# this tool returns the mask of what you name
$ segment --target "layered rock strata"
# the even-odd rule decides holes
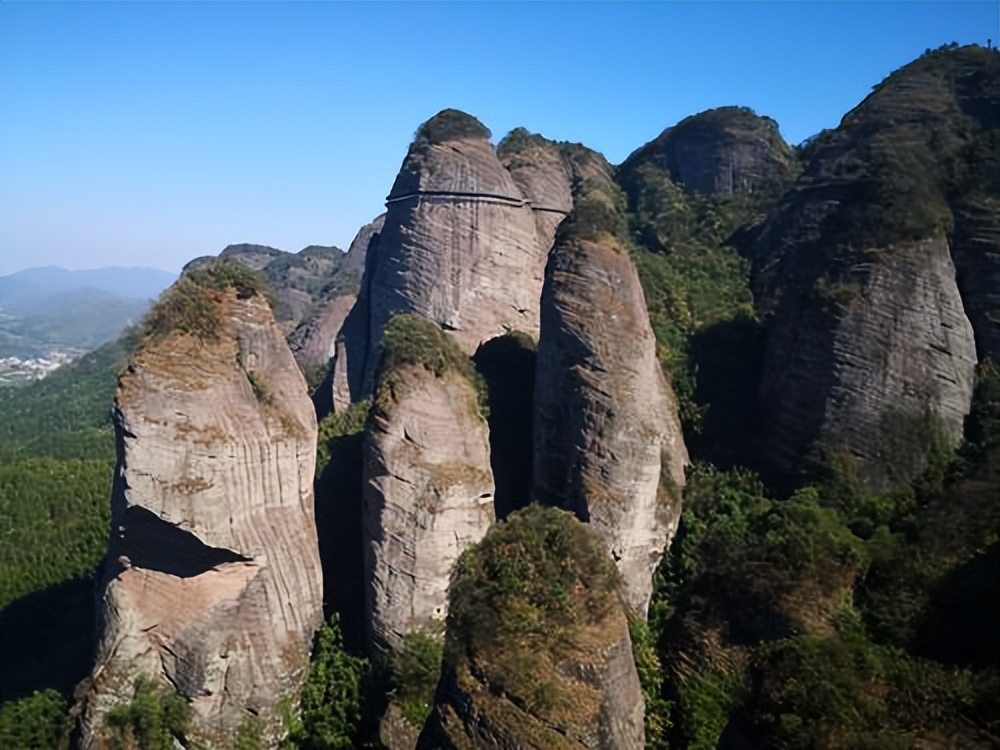
[[[949,248],[944,239],[930,239],[871,251],[845,274],[816,276],[809,287],[789,285],[770,324],[766,345],[761,394],[771,460],[783,474],[792,475],[807,458],[838,455],[858,462],[860,474],[871,488],[881,492],[912,480],[921,472],[936,441],[952,447],[959,442],[971,401],[976,360],[974,336],[959,295]]]
[[[968,317],[974,330],[979,358],[989,357],[996,363],[1000,363],[1000,197],[967,203],[955,209],[955,229],[952,241],[952,251],[957,274],[957,282]]]
[[[627,603],[634,612],[645,614],[651,594],[653,573],[678,524],[687,455],[672,392],[662,374],[639,280],[628,254],[607,235],[597,242],[571,238],[557,244],[550,257],[542,299],[542,334],[538,345],[534,406],[534,468],[535,496],[542,502],[569,510],[595,527],[607,545],[623,578]]]
[[[535,505],[515,513],[493,529],[472,555],[462,558],[456,571],[445,648],[445,663],[435,699],[435,707],[416,746],[421,750],[498,750],[509,748],[532,750],[640,750],[645,747],[643,722],[644,702],[632,652],[626,615],[615,590],[617,575],[597,534],[565,512]],[[553,594],[565,590],[563,599]]]
[[[379,233],[385,218],[382,214],[359,230],[345,255],[339,261],[337,267],[329,272],[318,292],[314,293],[310,307],[302,315],[299,323],[288,337],[289,345],[300,367],[306,370],[327,364],[336,354],[336,341],[348,316],[355,305],[369,247],[377,242]]]
[[[549,159],[557,174],[552,184],[560,186],[556,196],[546,196],[537,209],[498,158],[489,140],[490,133],[477,119],[453,110],[445,110],[420,127],[387,199],[387,214],[376,248],[369,255],[359,300],[344,327],[343,343],[337,349],[335,405],[343,404],[345,391],[353,402],[367,397],[374,387],[378,346],[384,325],[394,314],[413,313],[448,331],[469,356],[483,343],[512,329],[538,335],[538,306],[545,264],[555,226],[565,213],[567,185],[562,182],[563,167]],[[522,185],[545,184],[521,174]]]
[[[823,132],[805,148],[806,166],[795,187],[757,231],[750,254],[755,301],[768,326],[761,391],[766,437],[764,448],[778,479],[792,485],[815,459],[855,463],[858,475],[876,492],[907,484],[921,474],[931,453],[957,445],[970,407],[976,348],[983,357],[996,349],[997,282],[996,147],[1000,114],[1000,66],[995,52],[972,46],[931,52],[890,75],[833,130]]]
[[[99,585],[102,635],[83,719],[83,748],[102,747],[104,716],[113,705],[130,702],[136,681],[144,677],[178,692],[192,708],[190,738],[211,747],[233,747],[239,727],[251,719],[260,731],[262,747],[275,747],[284,730],[277,708],[283,698],[295,700],[307,666],[312,636],[322,619],[321,580],[313,504],[316,420],[302,377],[265,300],[258,296],[239,298],[234,290],[203,289],[198,293],[217,317],[217,335],[203,339],[176,331],[147,342],[133,357],[120,377],[114,413],[118,455],[112,498],[112,531]]]
[[[365,437],[363,521],[367,620],[371,645],[378,651],[389,652],[398,647],[407,634],[430,628],[443,621],[447,611],[447,593],[452,567],[464,549],[482,538],[494,519],[494,484],[490,465],[488,427],[480,412],[475,390],[461,367],[452,366],[436,373],[425,362],[405,360],[384,366]],[[410,318],[406,336],[420,337],[421,330],[434,340],[439,351],[455,346],[428,322]],[[467,359],[456,349],[450,355],[458,358]]]
[[[668,172],[673,181],[683,184],[686,189],[703,193],[743,194],[776,189],[793,178],[797,168],[792,150],[780,135],[776,122],[745,107],[720,107],[691,116],[670,128],[629,156],[619,170],[627,183],[629,173],[642,165],[651,165]]]

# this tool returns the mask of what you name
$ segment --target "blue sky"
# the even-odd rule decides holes
[[[930,48],[947,43],[998,43],[1000,6],[995,0],[935,2],[552,2],[48,2],[4,0],[0,4],[0,274],[49,263],[77,269],[113,265],[146,265],[175,271],[194,256],[216,253],[231,242],[258,242],[294,252],[311,243],[347,246],[358,227],[379,213],[415,128],[441,108],[456,107],[478,116],[498,138],[519,125],[555,139],[584,142],[615,162],[684,117],[714,106],[739,104],[775,118],[791,144],[834,125],[887,74]]]

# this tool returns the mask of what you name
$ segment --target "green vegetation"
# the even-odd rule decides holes
[[[247,379],[253,391],[255,397],[261,404],[273,404],[273,390],[269,378],[263,373],[253,370],[247,370],[246,375]]]
[[[144,321],[144,335],[154,340],[163,338],[174,332],[184,333],[203,340],[213,340],[218,338],[222,320],[218,300],[213,298],[211,293],[231,288],[235,290],[238,299],[245,299],[256,296],[264,297],[270,304],[274,304],[274,298],[265,281],[256,273],[237,261],[227,260],[213,260],[185,274],[173,285],[163,293],[158,301],[151,308]]]
[[[659,361],[673,384],[686,437],[692,441],[703,430],[705,417],[715,399],[726,399],[727,388],[713,389],[709,402],[696,374],[705,360],[711,365],[701,377],[710,380],[720,368],[729,374],[733,366],[744,367],[755,358],[753,351],[732,352],[726,347],[712,346],[720,336],[703,336],[699,347],[695,345],[695,336],[714,329],[721,331],[731,324],[744,328],[756,318],[748,284],[749,264],[727,243],[739,226],[755,217],[775,200],[767,192],[748,195],[705,195],[686,192],[669,178],[668,172],[651,164],[635,166],[619,176],[627,194],[634,261],[639,274],[658,347]],[[704,444],[725,443],[727,434],[740,427],[731,423],[705,437]],[[729,399],[727,411],[747,408]],[[717,362],[720,354],[724,355],[724,362]]]
[[[404,718],[415,727],[422,727],[430,711],[441,668],[443,645],[443,632],[417,631],[407,635],[400,646],[393,652],[390,665],[392,678],[390,701],[399,707]]]
[[[113,403],[117,374],[126,361],[130,344],[124,339],[106,345],[74,362],[59,368],[40,381],[17,389],[0,388],[0,464],[23,458],[46,456],[59,459],[113,459],[114,443],[109,414]]]
[[[946,736],[954,746],[992,748],[1000,705],[998,627],[1000,623],[1000,521],[995,513],[1000,480],[994,452],[992,462],[974,463],[953,457],[944,470],[933,467],[910,488],[880,497],[866,491],[849,461],[834,462],[820,485],[803,487],[783,502],[768,498],[760,481],[746,470],[724,472],[702,463],[689,476],[680,531],[658,574],[658,587],[650,616],[666,678],[659,698],[670,703],[666,735],[672,748],[715,748],[723,733],[735,727],[756,746],[804,750],[808,748],[900,748],[941,745]],[[977,414],[992,420],[997,401],[989,399],[991,377],[984,367]],[[972,419],[969,434],[983,432]]]
[[[379,374],[375,400],[376,406],[383,408],[396,400],[395,391],[399,384],[398,371],[405,366],[420,366],[438,378],[444,377],[446,373],[453,372],[466,379],[475,390],[479,415],[485,418],[488,414],[489,404],[485,381],[476,370],[470,358],[464,354],[452,338],[431,322],[411,314],[401,314],[391,318],[384,328],[380,346]]]
[[[300,711],[296,714],[289,712],[289,735],[283,747],[289,750],[351,750],[357,746],[356,742],[361,726],[362,684],[368,671],[368,661],[350,655],[344,649],[337,618],[332,617],[317,633],[311,663],[302,693]]]
[[[620,603],[618,574],[597,534],[569,513],[533,504],[508,516],[507,521],[494,525],[479,544],[465,550],[455,567],[450,590],[444,659],[453,668],[474,662],[477,674],[497,692],[515,696],[530,709],[550,716],[573,711],[560,687],[564,678],[553,668],[562,656],[580,647],[588,628],[603,624]]]
[[[435,115],[420,126],[415,134],[414,144],[438,144],[453,140],[467,138],[489,140],[492,135],[490,130],[475,117],[459,110],[453,109],[445,109]]]
[[[110,750],[175,750],[175,739],[184,742],[190,716],[190,708],[185,700],[174,692],[157,686],[146,680],[139,679],[136,684],[133,698],[130,703],[116,706],[109,711],[104,719]]]
[[[68,746],[69,725],[67,718],[68,705],[65,698],[54,690],[49,689],[33,693],[34,694],[18,701],[0,704],[0,746],[8,750],[60,750]]]
[[[113,463],[104,459],[91,460],[42,458],[26,458],[0,465],[0,565],[0,609],[20,597],[67,580],[89,577],[101,558],[106,543],[110,517],[109,502]]]

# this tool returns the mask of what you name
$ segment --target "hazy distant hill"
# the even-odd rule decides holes
[[[173,274],[157,269],[136,267],[130,268],[114,267],[76,271],[55,267],[45,267],[26,270],[0,278],[0,356],[37,357],[56,351],[84,352],[115,338],[122,329],[140,317],[153,299],[175,279]]]

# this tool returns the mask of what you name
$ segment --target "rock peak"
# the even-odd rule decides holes
[[[425,143],[432,145],[440,144],[455,140],[471,139],[488,141],[492,135],[491,131],[477,118],[459,110],[449,108],[439,112],[422,124],[416,131],[414,145]]]

